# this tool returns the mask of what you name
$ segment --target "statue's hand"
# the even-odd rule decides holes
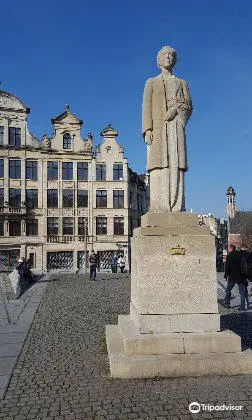
[[[146,131],[144,136],[144,140],[147,145],[151,146],[153,139],[152,129],[151,131],[150,129]]]
[[[164,122],[168,121],[172,121],[177,115],[178,114],[177,109],[173,108],[169,109],[166,113],[164,118]]]

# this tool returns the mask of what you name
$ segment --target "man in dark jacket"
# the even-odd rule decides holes
[[[98,258],[97,254],[92,250],[89,258],[90,270],[90,280],[96,280],[96,274]]]
[[[246,244],[242,244],[240,251],[238,251],[239,256],[241,263],[241,271],[244,282],[245,290],[245,299],[247,303],[247,308],[248,310],[250,305],[249,302],[248,283],[250,279],[249,276],[244,273],[245,269],[244,268],[246,264],[246,263],[249,259],[250,261],[251,255]]]
[[[237,251],[235,245],[230,245],[230,251],[227,257],[225,267],[225,272],[224,277],[228,280],[226,293],[225,304],[226,307],[230,308],[231,292],[236,283],[238,285],[241,301],[241,307],[237,310],[245,310],[245,286],[246,280],[242,274],[241,269],[241,264],[242,256],[241,251]]]

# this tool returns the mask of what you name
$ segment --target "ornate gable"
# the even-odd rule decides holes
[[[52,124],[56,124],[54,123],[61,124],[77,124],[81,126],[83,123],[83,121],[74,116],[69,110],[69,105],[66,105],[65,110],[65,111],[58,116],[54,118],[51,120]]]
[[[5,110],[14,110],[12,111],[27,113],[27,115],[30,111],[30,109],[25,106],[21,100],[12,94],[4,91],[0,90],[0,109]]]

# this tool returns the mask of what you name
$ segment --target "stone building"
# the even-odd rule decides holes
[[[94,249],[99,255],[100,269],[108,269],[111,256],[114,252],[124,253],[127,263],[125,268],[129,268],[130,240],[133,229],[139,225],[140,216],[147,211],[148,202],[146,181],[130,169],[122,147],[115,141],[119,133],[109,125],[101,131],[102,143],[93,152],[93,138],[89,132],[83,141],[81,134],[82,121],[73,115],[67,105],[64,112],[51,120],[53,127],[53,136],[44,135],[41,142],[30,133],[27,124],[27,117],[30,111],[20,100],[12,94],[0,90],[0,271],[11,271],[20,257],[30,258],[35,272],[43,272],[49,270],[85,270],[85,252]]]
[[[227,195],[227,204],[228,226],[228,240],[229,244],[234,244],[239,248],[244,242],[252,251],[252,211],[242,211],[236,210],[236,205],[235,200],[236,194],[234,189],[231,185],[227,190],[226,197]]]
[[[213,214],[209,213],[208,215],[199,215],[199,225],[204,226],[209,226],[211,233],[215,236],[216,254],[216,267],[218,270],[222,270],[224,266],[224,257],[228,244],[228,233],[227,220],[222,218],[218,218]]]

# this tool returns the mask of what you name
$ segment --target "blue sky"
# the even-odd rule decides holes
[[[40,139],[43,133],[52,134],[51,119],[63,111],[66,103],[70,104],[71,111],[84,121],[82,133],[92,132],[96,142],[100,142],[100,130],[110,122],[119,132],[118,140],[124,148],[131,167],[138,172],[145,172],[146,152],[141,135],[141,106],[143,89],[146,79],[159,73],[156,63],[156,54],[163,45],[171,45],[177,50],[178,60],[174,74],[188,81],[195,109],[187,128],[187,137],[189,170],[186,176],[186,208],[205,213],[211,212],[220,217],[225,215],[226,200],[225,193],[229,184],[235,187],[237,194],[237,208],[252,210],[252,5],[251,1],[223,0],[183,0],[179,1],[119,0],[95,0],[49,1],[35,2],[30,0],[14,1],[1,3],[1,58],[0,71],[1,89],[17,94],[31,110],[29,118],[30,131]]]

